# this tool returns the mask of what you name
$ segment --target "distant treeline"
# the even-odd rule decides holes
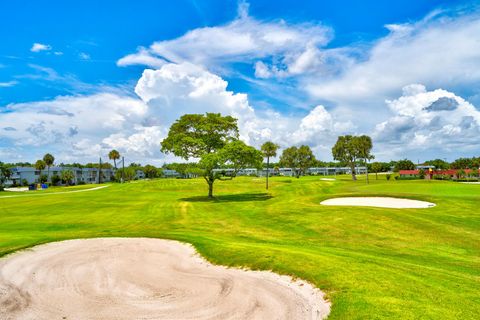
[[[144,171],[148,176],[154,177],[161,176],[162,169],[174,170],[182,175],[197,167],[197,163],[192,162],[188,163],[175,163],[166,163],[159,167],[147,164],[143,165],[139,163],[130,163],[126,168]],[[480,157],[473,157],[471,158],[459,158],[452,162],[448,162],[444,160],[440,159],[429,160],[419,164],[435,166],[436,169],[476,169],[480,168]],[[405,170],[414,170],[417,164],[407,159],[387,162],[369,162],[367,165],[369,172],[383,172]],[[333,161],[327,162],[319,160],[315,160],[311,167],[347,167],[348,163],[337,162]],[[98,168],[99,163],[88,163],[84,164],[76,163],[60,163],[55,166],[64,167],[91,168]],[[27,162],[7,163],[0,162],[0,165],[7,168],[16,167],[35,167],[35,164]],[[114,168],[112,164],[108,162],[102,162],[102,169],[109,169]],[[280,163],[270,162],[270,168],[281,167]],[[227,164],[224,168],[230,168]],[[266,168],[266,163],[263,164]],[[120,165],[117,166],[121,169]]]

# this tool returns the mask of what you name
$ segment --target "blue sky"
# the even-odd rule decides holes
[[[277,141],[283,146],[309,144],[320,159],[330,160],[330,148],[339,134],[368,134],[373,137],[377,159],[386,160],[408,157],[420,161],[435,157],[452,159],[462,156],[478,156],[480,149],[477,142],[480,125],[479,104],[480,59],[478,6],[473,2],[457,1],[399,1],[395,3],[383,1],[184,1],[12,1],[0,3],[0,161],[33,161],[46,152],[53,152],[59,161],[91,161],[114,147],[133,161],[159,163],[172,160],[159,152],[159,143],[172,121],[182,113],[215,111],[238,116],[242,139],[256,146],[267,140]],[[432,107],[438,100],[450,102],[450,106],[438,110]]]

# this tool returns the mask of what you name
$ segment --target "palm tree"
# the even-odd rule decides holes
[[[35,164],[35,169],[39,171],[39,177],[38,181],[41,183],[41,176],[42,170],[44,170],[46,166],[46,163],[42,160],[37,160]]]
[[[278,145],[274,143],[269,141],[270,142],[266,142],[261,146],[261,150],[263,154],[263,156],[267,158],[267,164],[266,183],[266,188],[268,191],[268,187],[269,167],[269,161],[270,157],[275,157],[276,155],[276,153],[279,147]]]
[[[53,164],[55,159],[54,156],[48,153],[44,155],[43,160],[48,168],[47,175],[47,182],[49,178],[49,172],[50,168]]]
[[[65,182],[67,186],[69,186],[71,181],[74,179],[74,173],[70,170],[65,170],[61,172],[61,179]]]
[[[113,149],[115,150],[111,150],[108,155],[109,157],[109,159],[114,161],[114,165],[115,169],[117,169],[116,162],[116,160],[120,159],[120,154],[117,150]]]

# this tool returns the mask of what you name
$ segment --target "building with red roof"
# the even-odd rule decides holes
[[[425,178],[426,179],[431,179],[435,176],[450,176],[448,177],[455,179],[459,179],[458,174],[462,169],[450,169],[446,170],[424,170]],[[400,170],[399,173],[401,177],[418,177],[420,173],[420,170]],[[464,175],[470,175],[475,172],[478,176],[480,173],[480,169],[474,169],[476,170],[468,169],[463,169]]]

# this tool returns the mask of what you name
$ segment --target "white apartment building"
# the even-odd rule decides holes
[[[20,185],[26,180],[28,184],[38,183],[40,177],[40,173],[43,175],[48,175],[49,183],[54,175],[61,176],[61,172],[67,170],[72,171],[74,175],[73,183],[77,184],[81,182],[87,184],[94,183],[98,183],[99,179],[99,172],[98,168],[89,168],[67,167],[50,167],[50,169],[45,169],[40,172],[33,167],[14,167],[10,168],[11,174],[10,178],[6,183],[7,185],[11,185],[15,184]],[[101,169],[101,173],[100,182],[107,182],[111,181],[114,174],[114,169]]]

